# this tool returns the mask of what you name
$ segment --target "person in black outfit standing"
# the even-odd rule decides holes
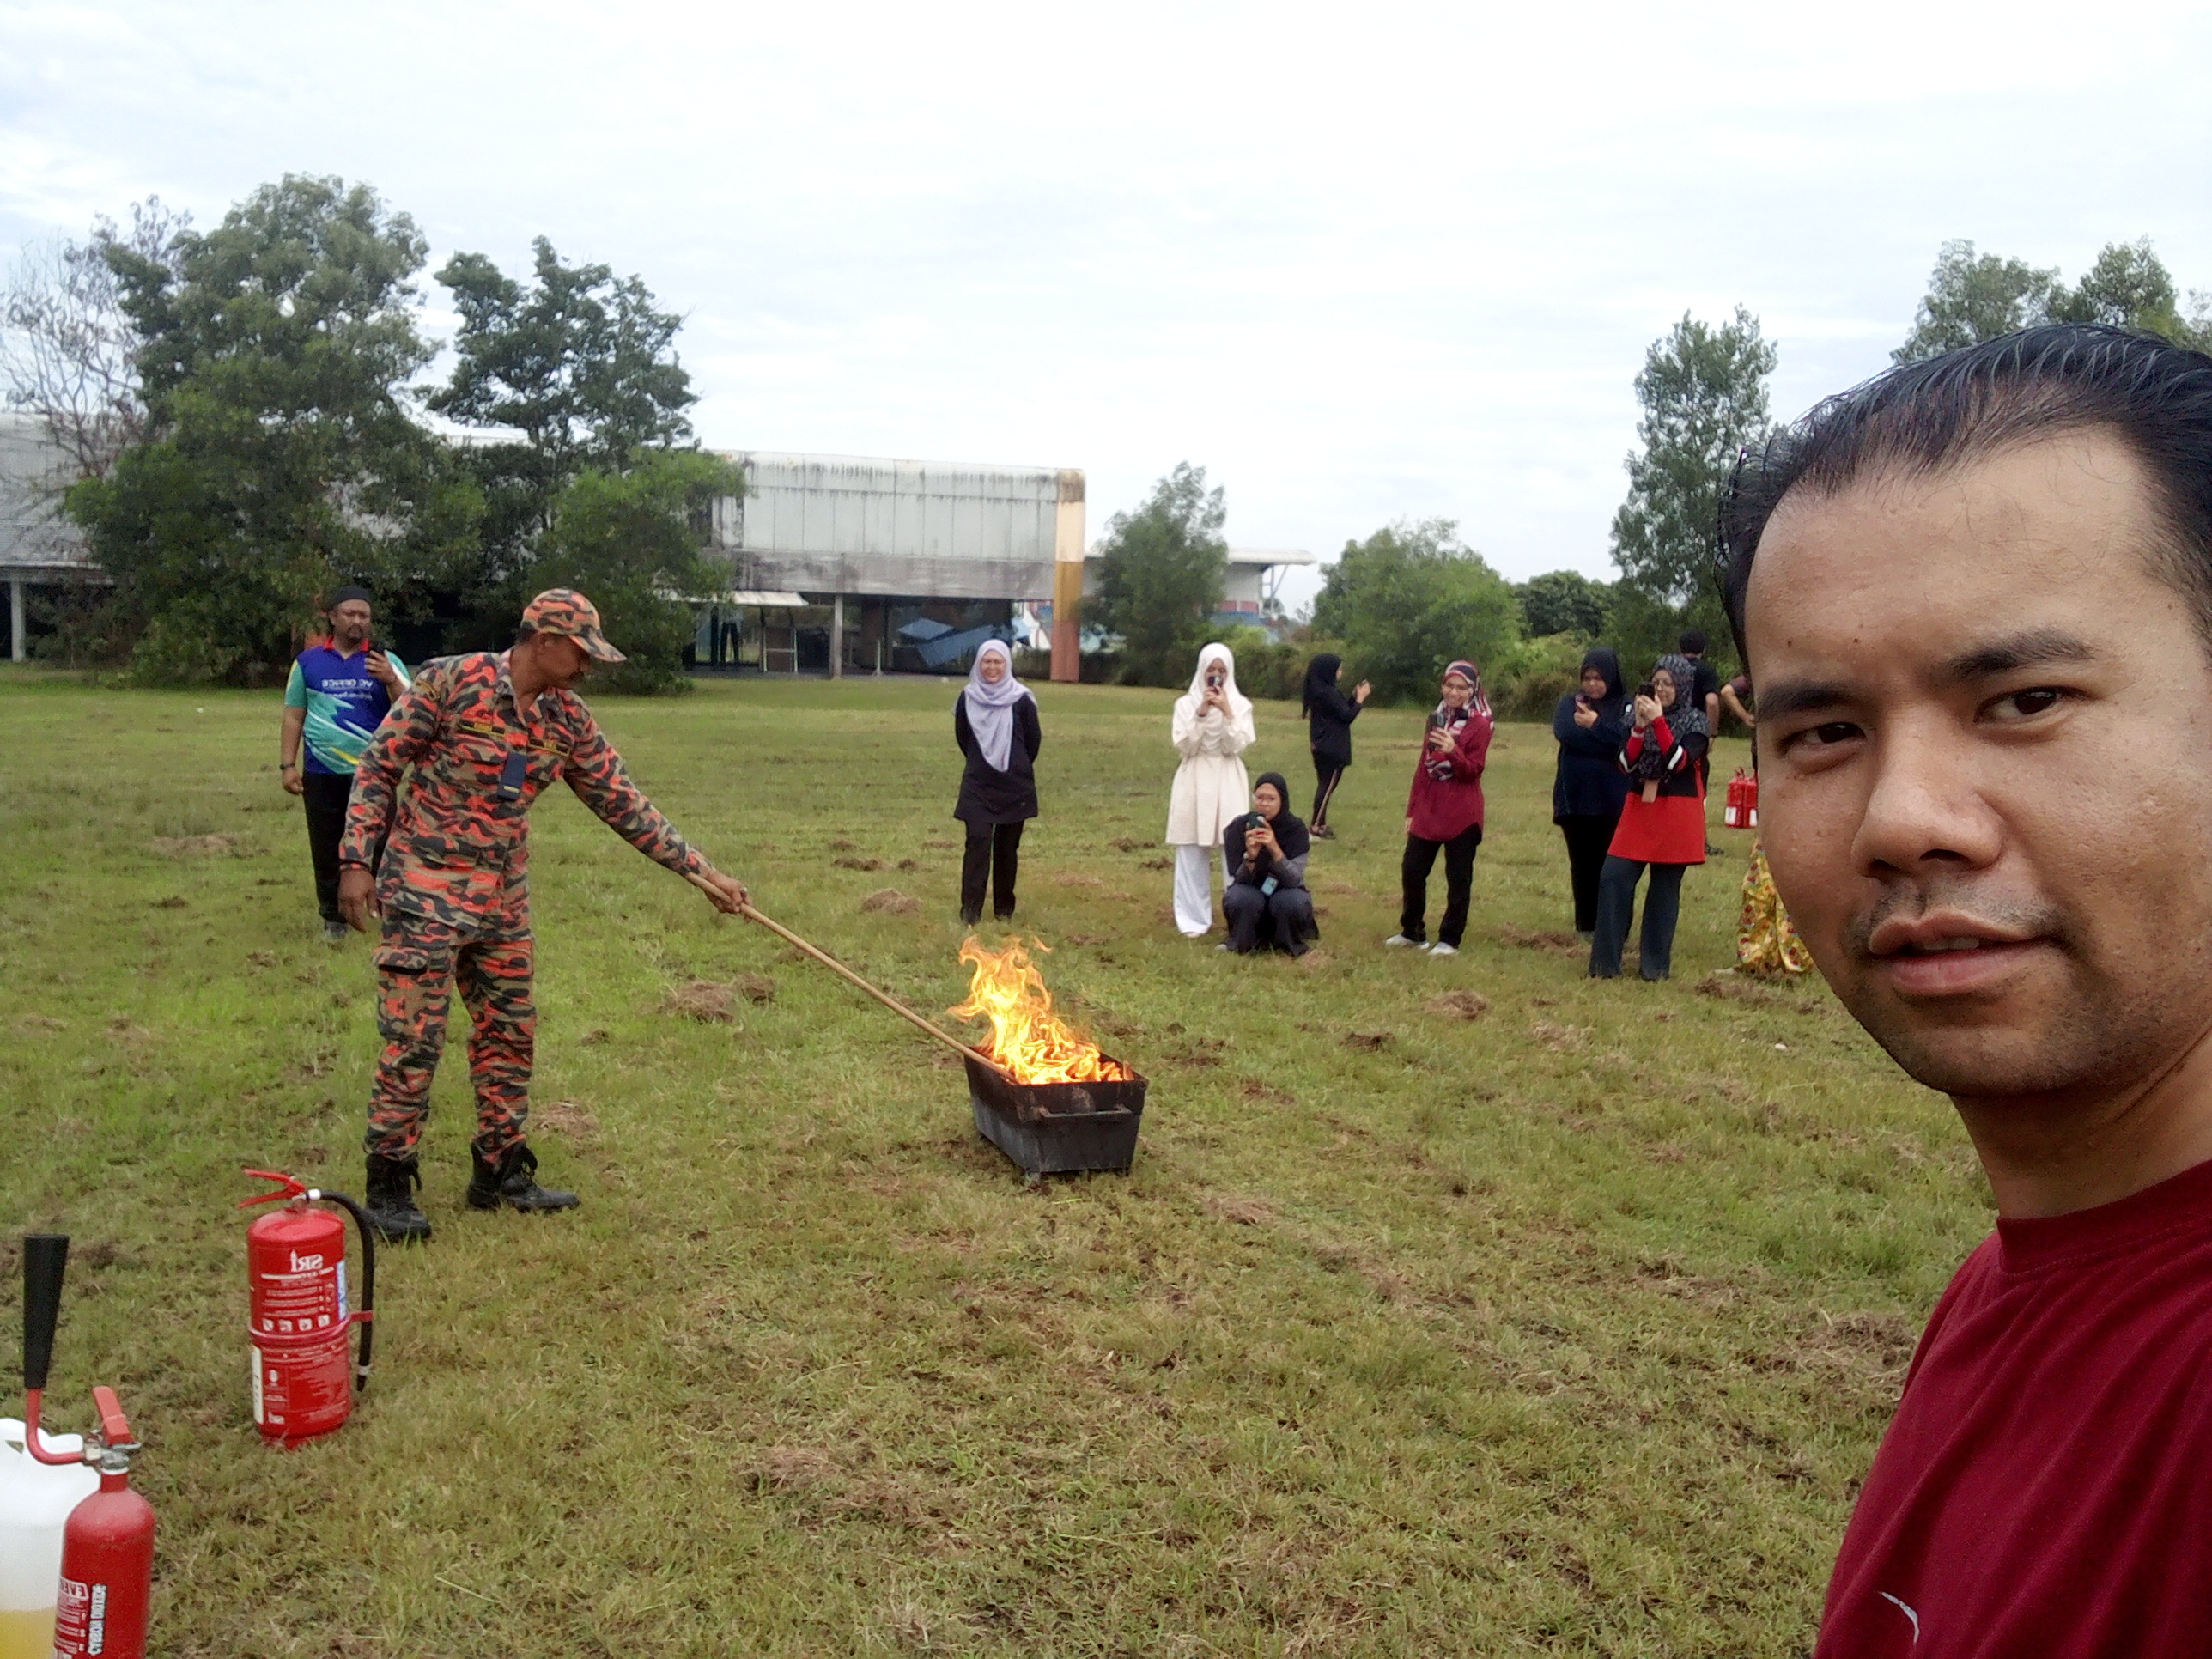
[[[993,890],[994,918],[1004,922],[1014,915],[1019,845],[1025,823],[1039,814],[1032,764],[1042,740],[1035,697],[1013,675],[1010,649],[1001,641],[990,640],[979,647],[968,684],[956,704],[954,732],[966,761],[954,816],[967,826],[960,891],[963,923],[974,926],[981,918],[988,878]]]
[[[1597,647],[1587,652],[1581,665],[1579,690],[1560,698],[1552,726],[1559,748],[1553,792],[1553,817],[1567,844],[1576,930],[1587,943],[1595,929],[1600,875],[1631,784],[1618,763],[1620,751],[1630,732],[1630,708],[1619,656],[1609,647]]]
[[[1320,653],[1313,659],[1308,668],[1304,694],[1304,711],[1310,720],[1310,743],[1316,773],[1316,800],[1306,828],[1312,837],[1334,838],[1327,822],[1327,811],[1345,769],[1352,763],[1351,727],[1372,691],[1367,680],[1359,682],[1348,699],[1336,688],[1342,661],[1335,653]]]

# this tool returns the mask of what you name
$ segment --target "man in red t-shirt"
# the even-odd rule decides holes
[[[1722,583],[1757,686],[1763,839],[1782,897],[1838,995],[1908,1073],[1951,1097],[1989,1176],[1998,1220],[1936,1307],[1842,1544],[1816,1651],[1824,1659],[1936,1653],[1948,1659],[2212,1655],[2212,358],[2115,329],[2053,325],[1901,368],[1820,408],[1741,468],[1723,516]]]

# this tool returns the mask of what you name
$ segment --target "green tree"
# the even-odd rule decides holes
[[[2053,321],[2100,324],[2134,328],[2173,339],[2188,339],[2190,332],[2179,314],[2177,292],[2170,275],[2147,236],[2132,244],[2107,244],[2078,283],[2069,289],[2062,287],[2053,296],[2049,315]]]
[[[1315,629],[1345,641],[1345,655],[1385,700],[1424,699],[1433,694],[1444,666],[1455,659],[1491,663],[1517,638],[1520,612],[1513,589],[1492,567],[1460,541],[1455,522],[1441,519],[1416,523],[1402,521],[1379,530],[1363,542],[1350,542],[1328,572],[1315,603]]]
[[[123,450],[108,474],[75,485],[68,506],[115,587],[113,606],[135,639],[134,665],[146,678],[257,681],[278,672],[319,593],[343,580],[369,580],[382,592],[423,582],[474,541],[473,489],[403,405],[402,389],[433,354],[416,329],[414,275],[424,262],[424,241],[408,216],[389,211],[370,188],[331,178],[290,176],[256,191],[205,235],[183,231],[163,258],[117,239],[101,244],[119,288],[118,304],[143,343],[136,357],[147,435]]]
[[[551,524],[556,502],[569,480],[586,466],[619,472],[643,452],[688,444],[693,433],[685,412],[697,399],[673,350],[681,316],[661,310],[640,276],[617,279],[606,264],[565,265],[547,238],[534,241],[534,278],[528,287],[507,276],[483,253],[457,254],[435,277],[451,291],[462,323],[454,342],[457,361],[447,385],[425,399],[431,410],[464,424],[516,431],[521,441],[472,446],[469,453],[491,507],[489,536],[516,556]]]
[[[1157,483],[1150,497],[1133,512],[1115,513],[1101,544],[1097,592],[1088,610],[1100,628],[1121,637],[1124,680],[1132,684],[1180,685],[1187,682],[1223,596],[1228,549],[1221,532],[1225,520],[1224,491],[1220,486],[1207,491],[1205,469],[1183,462]]]
[[[1757,319],[1739,305],[1730,322],[1712,327],[1686,315],[1669,335],[1654,343],[1633,385],[1644,412],[1637,430],[1643,448],[1627,459],[1630,489],[1613,523],[1613,555],[1622,576],[1615,587],[1607,627],[1626,664],[1671,633],[1693,621],[1717,641],[1727,636],[1726,623],[1708,575],[1720,493],[1742,449],[1762,440],[1770,427],[1766,382],[1778,361],[1776,349],[1762,338]]]
[[[701,529],[715,497],[737,494],[741,484],[734,465],[697,450],[645,451],[623,471],[586,467],[570,478],[556,503],[552,524],[530,573],[532,587],[572,586],[585,592],[600,610],[604,631],[629,659],[599,671],[594,681],[622,691],[664,692],[690,690],[681,653],[695,633],[691,608],[672,597],[722,586],[728,573],[708,555]]]
[[[1923,360],[2049,320],[2054,296],[2063,290],[2058,270],[2033,267],[2023,261],[1978,253],[1972,240],[1959,240],[1943,243],[1911,332],[1892,356],[1898,364]]]
[[[1516,587],[1525,633],[1533,639],[1569,633],[1591,641],[1604,630],[1610,599],[1610,587],[1574,570],[1561,570],[1536,576]]]

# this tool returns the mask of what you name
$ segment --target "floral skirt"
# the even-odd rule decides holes
[[[1813,965],[1809,951],[1795,930],[1777,891],[1761,844],[1754,838],[1744,880],[1737,939],[1740,971],[1760,975],[1798,975],[1808,971]]]

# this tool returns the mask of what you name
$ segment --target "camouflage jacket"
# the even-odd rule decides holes
[[[559,775],[594,813],[647,856],[679,873],[705,873],[712,868],[638,789],[585,704],[568,690],[546,690],[526,714],[517,709],[507,653],[478,653],[424,664],[364,750],[356,770],[340,853],[341,864],[378,869],[377,896],[383,908],[428,918],[473,933],[518,933],[527,930],[527,812],[537,796]],[[403,795],[400,777],[411,764],[414,775]]]

